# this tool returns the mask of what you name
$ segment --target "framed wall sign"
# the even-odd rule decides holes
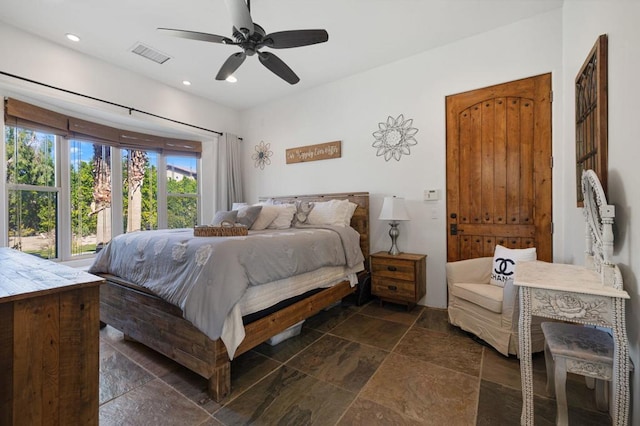
[[[321,160],[337,158],[341,158],[341,141],[331,142],[288,149],[286,151],[286,163],[288,164]]]

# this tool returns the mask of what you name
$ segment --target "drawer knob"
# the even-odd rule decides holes
[[[394,291],[398,290],[397,289],[397,286],[392,285],[388,285],[388,289]]]
[[[395,266],[389,266],[386,268],[390,271],[397,271],[397,267]]]

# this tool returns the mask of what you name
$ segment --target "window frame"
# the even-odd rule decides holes
[[[201,176],[201,142],[182,140],[121,130],[114,128],[68,117],[69,122],[93,125],[100,131],[107,129],[118,134],[126,142],[116,142],[85,134],[61,131],[61,114],[50,111],[8,98],[5,102],[5,118],[0,120],[3,131],[3,142],[0,148],[0,174],[2,178],[0,185],[0,196],[5,207],[0,214],[0,235],[4,236],[0,244],[8,247],[9,237],[9,192],[21,186],[26,187],[19,189],[38,190],[39,186],[20,184],[8,184],[7,179],[5,126],[23,127],[43,133],[55,134],[55,169],[56,186],[43,188],[48,192],[56,192],[58,201],[57,212],[57,257],[49,260],[79,265],[85,264],[95,257],[95,253],[72,255],[71,180],[71,141],[76,140],[89,143],[97,143],[111,146],[112,224],[112,238],[126,232],[123,225],[122,172],[122,149],[133,149],[156,152],[158,156],[157,191],[158,229],[167,228],[167,209],[166,158],[177,155],[195,158],[197,176]],[[197,198],[197,219],[199,224],[202,216],[202,181],[197,179],[197,194],[186,194]],[[55,126],[51,125],[52,121],[44,118],[42,125],[33,121],[33,117],[45,117],[55,117]],[[14,106],[12,112],[18,111],[18,116],[23,111],[27,111],[26,116],[17,117],[7,114],[10,110],[9,105]],[[35,110],[37,114],[30,115]]]

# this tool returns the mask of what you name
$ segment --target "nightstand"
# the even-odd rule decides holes
[[[371,255],[372,294],[378,297],[381,303],[385,301],[407,305],[408,310],[414,307],[417,302],[426,294],[426,255],[419,254],[403,253],[396,255],[391,255],[386,252],[379,252]]]

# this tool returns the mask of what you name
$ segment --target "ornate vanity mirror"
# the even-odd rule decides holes
[[[606,285],[613,285],[613,279],[607,279],[609,270],[614,266],[611,260],[613,253],[613,232],[612,228],[615,216],[615,207],[612,205],[608,205],[605,194],[597,174],[592,170],[585,170],[582,174],[582,188],[584,204],[583,213],[585,217],[586,225],[585,235],[586,239],[586,266],[593,269],[603,274],[603,283]]]

